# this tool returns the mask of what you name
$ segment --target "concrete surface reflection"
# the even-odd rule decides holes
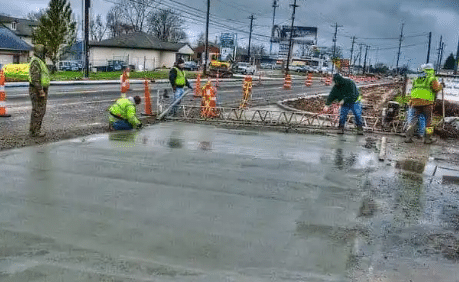
[[[225,129],[208,126],[169,122],[126,134],[102,134],[47,145],[0,152],[0,159],[4,165],[0,174],[0,266],[0,277],[6,281],[273,281],[358,281],[355,277],[367,277],[369,266],[379,270],[377,262],[385,247],[395,242],[385,242],[380,232],[393,218],[380,218],[386,207],[379,197],[384,193],[395,193],[383,185],[389,176],[390,183],[398,183],[395,168],[379,162],[374,148],[365,148],[366,138],[289,134],[271,132]],[[410,216],[419,220],[423,196],[403,192],[405,205],[413,211]],[[370,205],[368,198],[376,206],[371,215],[361,216],[362,205]]]

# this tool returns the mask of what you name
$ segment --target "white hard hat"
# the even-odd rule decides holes
[[[430,69],[434,69],[434,68],[432,63],[429,63],[421,65],[421,70]]]

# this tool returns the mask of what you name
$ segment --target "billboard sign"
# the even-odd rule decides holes
[[[284,41],[290,41],[290,37],[291,33],[295,43],[306,44],[314,44],[316,40],[317,36],[317,27],[313,27],[295,26],[294,25],[293,30],[291,26],[280,26],[274,25],[272,32],[272,42],[278,43]]]
[[[285,57],[285,59],[288,55],[289,46],[289,42],[287,41],[282,41],[284,42],[280,42],[279,47],[278,56],[281,57]]]
[[[234,48],[235,46],[235,34],[233,33],[222,33],[220,37],[220,44],[222,48]]]

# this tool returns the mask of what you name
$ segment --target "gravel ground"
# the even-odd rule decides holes
[[[108,121],[106,109],[110,106],[110,102],[104,102],[87,104],[83,107],[79,105],[62,106],[56,105],[49,102],[46,114],[43,121],[42,130],[45,134],[45,137],[32,138],[28,136],[30,117],[30,110],[26,110],[18,114],[14,114],[12,117],[0,119],[0,150],[3,150],[41,144],[79,137],[99,133],[108,132]],[[139,117],[142,121],[144,125],[156,123],[153,117]]]

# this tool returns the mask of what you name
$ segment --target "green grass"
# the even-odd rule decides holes
[[[164,69],[155,71],[135,72],[130,72],[130,79],[141,79],[145,78],[150,79],[167,79],[169,74],[169,69]],[[73,71],[62,71],[51,74],[51,81],[61,81],[84,80],[83,72]],[[119,80],[122,73],[121,71],[117,71],[113,72],[105,72],[89,73],[89,80]],[[6,82],[27,82],[28,78],[26,75],[6,74]],[[193,79],[197,77],[198,72],[187,72],[187,78]]]

